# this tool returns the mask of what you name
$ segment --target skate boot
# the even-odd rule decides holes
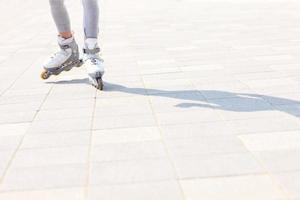
[[[89,81],[93,86],[100,90],[103,90],[103,84],[102,77],[104,73],[104,61],[100,56],[100,49],[97,43],[97,39],[95,38],[87,38],[85,41],[84,50],[83,48],[84,56],[84,65],[86,66],[88,75]]]
[[[58,44],[60,48],[60,51],[56,53],[51,57],[47,60],[45,62],[43,66],[44,70],[41,74],[41,78],[43,79],[47,79],[52,75],[57,75],[61,73],[63,71],[68,71],[72,69],[74,67],[80,67],[83,63],[83,62],[79,57],[78,45],[76,43],[74,38],[73,37],[66,39],[59,36],[58,37]]]

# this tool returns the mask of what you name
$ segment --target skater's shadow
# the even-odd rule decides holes
[[[210,108],[238,112],[245,112],[268,111],[281,111],[297,117],[300,117],[300,101],[284,98],[252,93],[238,93],[216,90],[169,90],[149,89],[133,87],[128,87],[121,85],[109,83],[105,83],[107,93],[116,91],[121,92],[132,94],[157,97],[162,97],[182,100],[185,102],[176,104],[174,106],[184,109],[194,107]]]
[[[194,107],[210,108],[238,112],[243,112],[270,111],[280,111],[285,112],[291,115],[298,117],[300,116],[300,101],[284,98],[260,94],[250,93],[238,93],[216,90],[163,90],[146,88],[132,87],[127,87],[123,85],[116,84],[105,82],[104,92],[121,92],[131,94],[147,96],[170,98],[174,99],[183,100],[183,102],[173,105],[183,109]],[[69,81],[59,81],[54,84],[81,84],[85,83],[88,84],[88,79],[76,79]]]
[[[44,83],[48,84],[89,84],[88,79],[89,78],[84,78],[80,79],[75,79],[69,80],[53,81],[48,81]]]

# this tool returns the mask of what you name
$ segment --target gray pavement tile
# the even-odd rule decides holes
[[[28,131],[29,134],[36,134],[51,133],[70,132],[86,131],[91,129],[91,118],[86,118],[80,119],[76,118],[72,119],[71,118],[67,119],[57,119],[49,121],[34,121]]]
[[[22,149],[43,148],[56,148],[60,147],[79,146],[88,146],[89,144],[90,135],[90,131],[80,131],[78,132],[63,132],[47,134],[27,134],[24,139],[20,148]]]
[[[28,0],[24,2],[8,1],[1,7],[0,19],[3,30],[0,35],[0,175],[7,173],[0,187],[0,199],[59,199],[91,200],[100,198],[113,200],[124,199],[178,200],[185,199],[231,199],[296,200],[300,198],[298,191],[299,149],[297,132],[300,128],[299,113],[300,71],[298,66],[300,45],[298,22],[298,2],[289,0],[283,5],[281,1],[257,1],[244,0],[240,2],[232,0],[200,1],[157,1],[135,0],[131,2],[114,0],[110,3],[100,2],[102,31],[100,36],[106,65],[105,90],[97,93],[88,83],[84,66],[41,82],[39,77],[43,60],[57,49],[54,26],[48,14],[48,3],[43,1]],[[83,35],[81,23],[74,23],[73,28],[81,48]],[[6,173],[7,164],[20,140],[25,135],[23,143]],[[71,12],[77,13],[83,6],[79,3],[67,5]],[[82,16],[75,13],[71,21],[80,21]],[[167,144],[169,159],[165,154],[162,142]],[[9,124],[27,122],[28,126]],[[265,171],[271,172],[273,180],[266,175]],[[32,29],[36,24],[42,24],[38,29]],[[90,155],[91,169],[87,164]],[[86,185],[90,178],[91,189]],[[93,151],[88,156],[87,147]],[[244,147],[237,138],[239,134]],[[32,10],[32,4],[39,8]],[[251,151],[245,153],[245,147]],[[181,178],[179,185],[176,179]]]
[[[175,177],[171,163],[165,159],[149,159],[145,160],[120,161],[96,163],[92,163],[91,168],[91,185],[106,185],[125,184],[142,182],[159,181],[174,180]]]
[[[298,131],[288,131],[284,132],[285,131],[281,132],[263,133],[251,134],[247,134],[238,136],[249,151],[262,151],[283,150],[295,150],[300,149],[300,132]]]
[[[129,184],[124,185],[102,186],[94,186],[90,188],[89,193],[89,200],[105,199],[118,200],[128,199],[133,200],[138,200],[142,199],[147,200],[183,200],[183,196],[181,193],[180,187],[176,181],[163,181],[165,182],[160,182]]]
[[[185,91],[180,91],[172,93],[165,93],[155,94],[151,95],[151,103],[153,108],[156,113],[176,112],[183,111],[196,111],[200,109],[196,106],[198,102],[200,106],[202,104],[207,104],[203,96],[196,90],[187,90]]]
[[[10,169],[7,173],[0,187],[0,192],[7,191],[33,190],[35,189],[38,190],[54,188],[65,187],[83,187],[85,183],[86,179],[86,165],[56,165],[54,166],[37,167],[29,168],[18,168]]]
[[[88,151],[88,147],[86,146],[76,146],[74,147],[57,148],[27,149],[23,149],[18,151],[14,159],[13,163],[11,167],[14,168],[37,167],[57,165],[78,164],[83,164],[87,162]]]
[[[232,135],[228,135],[224,136],[212,136],[200,137],[188,138],[172,139],[166,140],[166,144],[169,152],[172,157],[180,156],[179,157],[185,156],[208,155],[218,153],[229,153],[246,152],[247,150],[242,143],[236,136]]]
[[[3,113],[20,112],[27,112],[34,111],[38,110],[41,104],[41,102],[37,102],[39,101],[35,102],[22,103],[14,104],[6,104],[0,105],[0,112]]]
[[[233,153],[229,154],[216,154],[204,155],[179,157],[173,157],[172,159],[174,163],[177,173],[180,179],[189,178],[203,178],[208,177],[231,176],[236,175],[251,174],[264,173],[265,171],[260,165],[253,157],[250,153]]]
[[[255,60],[264,61],[269,61],[274,62],[274,61],[278,62],[282,61],[291,60],[295,58],[291,55],[287,55],[283,54],[281,55],[270,55],[262,56],[258,56],[254,58]]]
[[[23,86],[20,90],[20,88],[13,89],[11,88],[5,92],[5,96],[14,96],[19,95],[17,96],[26,95],[46,95],[48,94],[50,89],[50,85],[45,88],[45,86],[41,87],[34,88],[36,87],[30,88],[23,88]]]
[[[9,163],[9,162],[12,157],[14,153],[15,149],[6,149],[4,150],[0,150],[0,172],[1,172],[0,174],[2,174]]]
[[[26,123],[31,123],[33,120],[37,112],[36,110],[34,111],[28,111],[22,112],[24,111],[5,112],[0,112],[0,126],[7,124],[11,124]]]
[[[0,136],[5,136],[24,135],[27,131],[29,128],[31,124],[29,123],[10,123],[8,124],[0,124]]]
[[[256,93],[266,95],[277,97],[275,96],[285,93],[299,93],[300,89],[300,88],[299,84],[296,81],[291,84],[275,85],[274,85],[266,83],[266,86],[262,87],[251,88],[256,92]],[[279,81],[283,81],[285,80],[281,80]]]
[[[25,53],[21,52],[14,52],[14,54],[8,59],[4,62],[3,61],[2,66],[14,66],[14,71],[13,69],[12,71],[11,69],[12,74],[16,77],[17,77],[23,73],[23,71],[29,67],[34,63],[34,57],[38,57],[40,55],[35,53],[29,52]],[[19,67],[15,67],[16,66],[18,66]]]
[[[85,90],[80,89],[82,90],[76,91],[76,89],[73,93],[73,91],[69,91],[64,93],[62,92],[52,93],[51,92],[47,98],[47,100],[51,101],[55,101],[59,99],[59,100],[64,101],[70,101],[84,99],[93,99],[95,96],[95,91],[89,92],[84,92],[90,90],[90,88],[89,88]],[[67,88],[64,90],[68,90],[68,88]],[[71,87],[71,86],[72,85],[68,86]]]
[[[240,199],[251,200],[256,200],[267,199],[271,200],[288,199],[285,195],[279,188],[272,180],[268,175],[251,175],[247,176],[227,177],[221,177],[213,179],[200,179],[184,180],[180,181],[184,191],[186,198],[193,200],[199,199],[224,200]]]
[[[113,68],[108,68],[107,71],[109,73],[113,76],[138,76],[140,74],[139,69],[138,71],[135,67],[135,69],[121,70],[118,68],[114,69],[115,64],[111,65],[109,65]],[[126,65],[126,62],[131,61],[133,60],[130,59],[128,60],[124,60],[125,64],[123,64],[123,66]],[[107,59],[117,59],[115,58],[107,58],[111,56],[106,56]],[[108,78],[107,80],[109,80]]]
[[[45,97],[45,95],[38,94],[40,95],[10,95],[6,96],[4,95],[0,97],[0,103],[1,105],[10,104],[16,104],[25,103],[25,104],[33,102],[39,102],[41,103]]]
[[[162,126],[160,127],[165,138],[166,139],[178,139],[193,138],[211,136],[223,136],[228,136],[237,134],[237,131],[227,122],[223,121],[220,121],[216,122],[204,122],[191,124],[177,125],[172,125]]]
[[[77,99],[62,100],[59,98],[51,100],[46,100],[42,107],[42,110],[47,110],[64,109],[73,109],[84,108],[88,108],[92,107],[94,103],[94,99],[91,98]]]
[[[142,159],[161,158],[166,158],[167,156],[163,143],[159,141],[146,141],[144,142],[133,142],[127,143],[107,144],[103,144],[96,146],[95,145],[92,149],[92,155],[91,160],[94,162],[115,161],[134,160]]]
[[[113,83],[117,83],[126,84],[128,82],[136,82],[141,83],[142,81],[142,79],[140,75],[124,76],[120,75],[122,76],[114,76],[113,74],[109,74],[109,73],[105,75],[105,79],[108,80]],[[123,66],[123,63],[122,64]]]
[[[195,91],[195,87],[188,81],[184,80],[176,80],[174,81],[167,81],[155,82],[151,84],[146,85],[147,94],[150,95],[155,95],[167,93],[173,93],[189,91]]]
[[[86,77],[83,78],[79,77],[79,78],[72,76],[72,80],[70,77],[70,79],[64,78],[63,80],[59,81],[55,81],[55,85],[51,91],[51,92],[47,98],[48,100],[52,100],[59,99],[62,101],[66,101],[68,100],[70,101],[78,99],[86,99],[90,98],[92,99],[95,95],[95,90],[88,85],[88,81]],[[80,84],[81,82],[86,83],[84,84]],[[79,82],[78,83],[78,84],[75,83]]]
[[[299,69],[297,66],[297,64],[275,64],[275,63],[269,67],[271,68],[271,69],[280,71],[281,70],[295,70]],[[289,47],[291,47],[290,45]]]
[[[139,106],[147,106],[149,103],[147,96],[135,96],[133,97],[128,97],[110,98],[97,98],[96,103],[96,108],[99,109],[97,108],[109,107],[109,108],[113,109],[113,107],[125,107],[132,106],[130,107]]]
[[[104,80],[105,84],[105,88],[103,93],[97,94],[97,97],[106,98],[111,98],[126,97],[130,97],[143,96],[147,95],[146,90],[141,82],[127,82],[124,84],[123,84],[116,82],[109,82]]]
[[[261,160],[265,167],[270,171],[274,173],[277,172],[291,171],[298,170],[300,169],[300,160],[299,162],[300,151],[298,150],[279,150],[275,151],[268,151],[254,152],[257,158]]]
[[[137,60],[137,64],[143,67],[149,67],[151,68],[163,65],[166,65],[171,66],[176,65],[176,61],[173,59],[150,59],[146,60],[147,59],[143,60]]]
[[[95,130],[105,129],[124,128],[144,127],[145,126],[154,126],[155,124],[155,120],[153,116],[148,114],[146,115],[133,115],[113,116],[104,116],[98,117],[94,119],[93,128]]]
[[[48,94],[51,87],[51,85],[47,85],[40,81],[39,76],[32,76],[33,73],[39,73],[36,75],[39,75],[40,71],[33,71],[29,69],[18,79],[12,86],[11,86],[7,92],[5,92],[5,96],[20,95],[25,95]]]
[[[214,82],[210,80],[207,82],[203,82],[198,80],[194,80],[193,82],[201,93],[203,95],[208,99],[229,98],[239,97],[238,96],[238,94],[243,93],[251,93],[251,91],[248,86],[239,81],[232,78],[232,80],[226,80],[226,78],[223,82],[221,78],[218,82]]]
[[[192,82],[195,87],[195,89],[202,90],[223,90],[227,91],[228,90],[232,90],[235,86],[230,85],[230,83],[235,82],[235,84],[238,80],[233,79],[233,75],[224,70],[216,70],[214,71],[208,71],[204,72],[202,71],[184,72],[182,76],[187,78],[192,81]],[[216,96],[216,93],[210,93],[210,94],[206,92],[205,98]],[[217,95],[220,97],[224,95],[224,93],[218,93]],[[222,84],[224,84],[224,87],[221,87]]]
[[[141,74],[144,75],[154,74],[165,73],[172,73],[181,72],[181,71],[180,67],[172,67],[174,66],[170,67],[165,66],[162,68],[149,68],[151,67],[146,68],[142,68],[141,70]]]
[[[289,197],[294,200],[295,198],[295,200],[299,198],[300,198],[300,190],[299,192],[300,184],[300,171],[291,171],[293,172],[289,172],[277,173],[273,174],[275,178],[282,186],[288,193]]]
[[[271,117],[265,118],[256,118],[249,119],[235,120],[229,121],[240,134],[244,134],[257,133],[268,132],[277,131],[275,132],[282,131],[290,131],[299,130],[300,128],[300,123],[299,119],[296,118],[291,116],[281,115],[283,116],[278,116],[275,118],[269,118]],[[268,126],[265,125],[268,124]]]
[[[175,112],[161,113],[157,113],[156,116],[158,121],[160,125],[168,125],[185,124],[194,123],[219,121],[223,120],[221,118],[215,110],[211,109],[201,109],[201,113],[200,111],[187,111]]]
[[[165,102],[156,103],[152,103],[152,107],[154,112],[160,114],[174,113],[185,112],[200,112],[201,108],[209,108],[210,106],[206,101],[188,100],[177,100],[171,99],[169,100],[171,101],[167,102],[168,99],[166,99]],[[205,109],[203,109],[201,110],[205,112]]]
[[[137,142],[161,140],[161,135],[159,129],[156,127],[137,127],[135,128],[126,128],[101,130],[97,130],[93,131],[93,135],[92,144],[95,145],[122,143]]]
[[[244,81],[244,83],[248,85],[251,89],[261,88],[275,86],[282,86],[297,85],[297,81],[294,80],[288,77],[289,78],[275,78],[260,80],[256,80]]]
[[[44,121],[55,120],[62,119],[60,120],[69,119],[73,119],[78,118],[76,119],[85,118],[92,118],[93,113],[93,109],[92,107],[88,107],[84,108],[78,107],[80,108],[71,108],[63,109],[65,108],[59,109],[43,110],[39,111],[38,115],[36,116],[35,121]]]
[[[224,66],[220,64],[208,64],[206,65],[192,65],[182,66],[181,68],[183,72],[188,71],[211,71],[220,70],[224,69]]]
[[[1,175],[5,173],[6,169],[7,168],[0,168],[0,173]]]
[[[0,197],[1,199],[10,200],[23,199],[25,196],[27,199],[34,200],[41,200],[39,199],[48,200],[54,200],[52,199],[61,200],[65,200],[69,199],[76,200],[83,200],[85,199],[84,194],[84,188],[59,188],[59,189],[39,190],[38,190],[16,191],[0,193]]]
[[[60,95],[64,93],[67,94],[74,94],[74,96],[79,95],[82,93],[87,94],[95,94],[95,90],[87,85],[89,84],[80,84],[81,82],[85,83],[86,80],[87,82],[87,76],[86,74],[82,74],[74,75],[64,74],[64,76],[58,76],[56,80],[55,79],[55,84],[51,91],[52,92],[48,95]],[[84,70],[81,72],[85,72]]]
[[[112,116],[131,115],[151,115],[152,113],[152,111],[149,103],[147,101],[147,104],[128,105],[122,106],[102,106],[104,107],[99,106],[95,108],[95,118],[102,117],[100,116],[105,116],[109,117]]]
[[[271,107],[270,109],[260,110],[255,110],[243,111],[225,110],[221,110],[223,109],[218,110],[218,113],[222,116],[224,120],[245,120],[249,119],[266,118],[273,118],[278,116],[279,118],[285,115],[285,113],[283,113]]]
[[[155,74],[151,74],[143,75],[141,76],[144,83],[146,84],[150,84],[152,83],[156,80],[166,81],[171,80],[186,79],[190,77],[183,76],[185,75],[181,72],[176,72],[178,73],[165,73]]]
[[[284,74],[278,71],[274,71],[276,69],[275,64],[274,66],[270,66],[270,67],[272,70],[272,71],[268,71],[253,73],[238,74],[234,76],[239,80],[243,81],[252,80],[263,80],[267,78],[279,78],[286,77],[286,74]],[[288,67],[285,65],[284,65],[284,66]]]
[[[223,82],[219,80],[216,85],[210,86],[210,83],[200,83],[206,81],[202,81],[201,80],[199,85],[196,84],[197,89],[205,96],[205,98],[209,100],[214,99],[233,98],[237,98],[242,94],[248,94],[255,93],[247,86],[245,86],[241,83],[233,83],[227,80],[223,81]],[[212,80],[210,80],[206,82],[210,82]],[[211,84],[214,84],[213,80]]]
[[[19,135],[5,136],[1,136],[0,134],[0,150],[5,149],[16,149],[21,141],[23,137],[24,136]]]
[[[228,111],[241,112],[255,112],[268,110],[272,110],[272,106],[266,101],[258,96],[254,94],[245,94],[243,93],[239,94],[237,93],[235,98],[214,99],[210,99],[209,98],[208,103],[214,104],[216,109]]]

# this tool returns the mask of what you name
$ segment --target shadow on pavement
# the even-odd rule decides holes
[[[105,82],[104,92],[122,92],[132,94],[147,96],[154,96],[170,98],[182,100],[196,101],[192,103],[186,102],[177,104],[176,107],[184,108],[197,107],[201,107],[217,109],[230,111],[241,112],[272,111],[280,111],[285,112],[291,115],[298,117],[300,116],[300,101],[266,95],[259,94],[245,93],[238,93],[216,90],[164,90],[144,88],[132,87],[127,87],[122,85],[111,83]],[[73,79],[75,80],[65,81],[49,82],[47,83],[62,84],[89,84],[87,79]]]

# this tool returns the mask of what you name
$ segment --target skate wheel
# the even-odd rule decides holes
[[[44,78],[44,80],[49,78],[50,77],[50,73],[49,72],[45,70],[45,71],[42,72],[40,76],[43,80]]]
[[[103,82],[102,78],[98,78],[97,80],[97,84],[96,88],[100,90],[103,90],[104,85]]]
[[[77,63],[76,67],[81,67],[84,63],[83,59],[80,59],[78,65]]]

